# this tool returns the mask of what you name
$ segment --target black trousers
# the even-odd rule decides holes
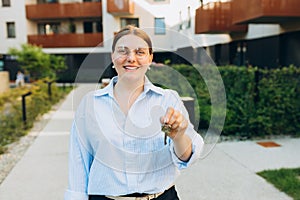
[[[179,200],[179,196],[178,198],[177,193],[175,187],[176,186],[172,186],[172,187],[165,191],[163,194],[158,197],[152,200]],[[102,195],[89,195],[89,200],[112,200]]]

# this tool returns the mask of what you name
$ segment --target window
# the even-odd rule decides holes
[[[99,33],[103,32],[102,27],[102,22],[100,21],[85,21],[83,24],[84,29],[84,33],[97,33],[101,32]]]
[[[191,15],[190,6],[188,6],[188,19],[186,28],[190,28],[191,26]]]
[[[15,38],[16,37],[15,24],[14,22],[7,22],[7,37],[10,38]]]
[[[155,28],[155,34],[166,34],[165,23],[165,18],[155,18],[155,26],[154,24]]]
[[[139,19],[137,18],[121,18],[121,28],[125,27],[127,25],[135,25],[133,26],[139,27]]]
[[[2,7],[10,7],[10,3],[11,5],[10,1],[11,0],[2,0]]]
[[[44,35],[48,35],[55,34],[59,33],[60,24],[58,23],[41,23],[39,24],[38,25],[38,34]]]
[[[39,4],[46,3],[58,3],[58,0],[37,0],[38,5]]]
[[[180,10],[179,15],[179,30],[182,30],[183,28],[182,23],[183,25],[182,18],[182,13]]]

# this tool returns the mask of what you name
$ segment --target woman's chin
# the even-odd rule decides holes
[[[145,75],[144,73],[136,72],[138,71],[132,72],[134,71],[131,71],[127,72],[123,74],[119,77],[119,79],[123,79],[125,82],[125,80],[128,81],[132,81],[130,82],[134,81],[133,82],[143,79]]]

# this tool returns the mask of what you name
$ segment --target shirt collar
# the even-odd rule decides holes
[[[113,88],[115,84],[118,80],[118,76],[116,76],[112,78],[109,84],[105,87],[101,89],[97,90],[94,92],[94,96],[101,96],[108,95],[112,97],[113,97]],[[163,89],[154,85],[151,82],[147,77],[146,75],[145,77],[145,81],[143,94],[144,92],[145,94],[151,91],[152,91],[158,94],[163,95]]]

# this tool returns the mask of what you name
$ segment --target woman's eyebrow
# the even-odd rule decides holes
[[[131,49],[129,47],[122,45],[116,47],[118,48],[122,48]],[[150,47],[135,47],[137,48],[132,48],[135,49],[147,49]]]

